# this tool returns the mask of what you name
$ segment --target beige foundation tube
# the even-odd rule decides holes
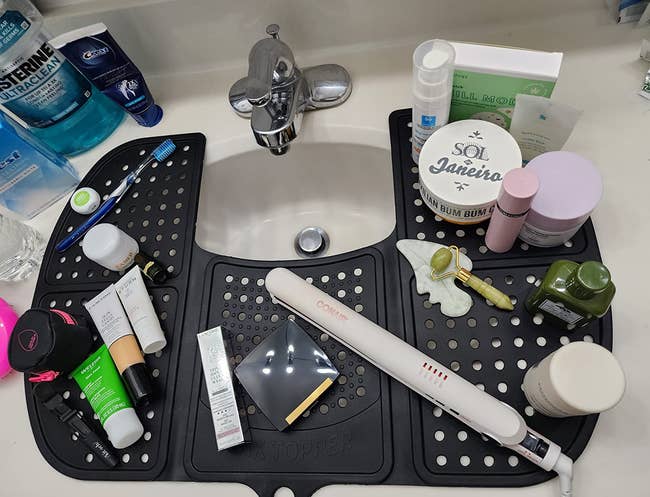
[[[129,367],[135,364],[144,363],[144,359],[134,335],[127,335],[120,338],[113,343],[109,349],[109,351],[117,368],[119,373],[122,374]]]
[[[150,376],[141,351],[130,324],[118,297],[114,285],[110,286],[84,305],[91,317],[98,331],[108,348],[111,356],[133,401],[136,406],[149,404],[153,395],[153,390]]]

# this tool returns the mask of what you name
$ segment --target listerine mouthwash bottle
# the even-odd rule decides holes
[[[54,151],[69,155],[77,154],[91,148],[109,136],[122,120],[124,112],[100,92],[65,59],[61,53],[51,47],[48,42],[50,36],[44,29],[42,16],[28,0],[0,0],[0,105],[14,114],[28,125],[32,132],[48,144]]]

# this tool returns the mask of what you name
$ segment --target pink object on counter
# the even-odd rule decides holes
[[[502,253],[511,249],[525,221],[533,199],[539,188],[539,181],[535,172],[529,168],[522,168],[508,171],[503,178],[496,205],[492,215],[485,239],[486,246],[493,252]]]
[[[12,369],[9,364],[8,355],[9,338],[18,319],[18,317],[12,308],[7,302],[0,298],[0,378],[6,376]]]

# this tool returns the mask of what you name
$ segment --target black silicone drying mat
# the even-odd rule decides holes
[[[270,300],[262,284],[267,271],[279,265],[289,267],[335,297],[424,351],[522,412],[531,426],[560,443],[573,459],[583,451],[598,417],[551,420],[531,412],[519,387],[525,368],[569,340],[593,340],[611,349],[611,316],[569,335],[534,321],[522,308],[524,298],[554,259],[564,257],[575,260],[600,259],[593,227],[589,221],[567,246],[545,250],[520,245],[508,255],[491,254],[480,244],[485,226],[459,227],[438,220],[418,202],[417,171],[410,157],[410,110],[400,110],[390,116],[397,226],[391,237],[372,247],[334,257],[283,263],[247,261],[207,253],[194,244],[189,257],[198,200],[200,171],[192,167],[191,186],[175,185],[191,197],[192,215],[179,222],[177,233],[186,233],[179,280],[171,280],[178,294],[168,293],[168,308],[158,308],[174,324],[173,341],[160,358],[146,358],[161,375],[173,374],[165,383],[165,401],[151,419],[141,416],[152,437],[122,452],[130,461],[111,471],[103,470],[95,462],[85,463],[83,448],[40,423],[41,415],[27,399],[37,443],[47,460],[62,473],[85,479],[130,480],[139,479],[245,482],[263,497],[270,497],[278,487],[289,486],[297,497],[308,496],[321,486],[336,483],[377,483],[423,485],[516,486],[533,484],[553,477],[471,432],[424,400],[378,372],[376,368],[298,318],[297,322],[311,334],[340,368],[343,376],[290,430],[277,433],[245,394],[243,408],[251,423],[254,443],[219,453],[216,446],[195,337],[197,332],[220,324],[227,332],[237,361],[291,315]],[[475,274],[488,278],[517,300],[513,313],[500,312],[475,296],[473,309],[465,317],[448,320],[416,294],[411,267],[396,252],[395,240],[408,237],[461,245],[475,262]],[[34,301],[47,303],[59,293],[69,295],[72,310],[92,287],[74,285],[51,257],[52,240]],[[165,202],[162,194],[149,203],[134,199],[138,222]],[[89,177],[94,186],[106,181],[99,165]],[[70,213],[67,208],[54,233],[66,230]],[[139,236],[152,225],[140,226],[133,217],[132,233]],[[103,275],[97,291],[118,275]],[[155,289],[154,302],[160,306],[164,289]],[[155,230],[146,234],[148,240],[161,234]],[[88,413],[73,391],[71,398]],[[151,426],[158,430],[159,445],[150,444],[157,439]]]
[[[298,495],[308,495],[326,482],[379,483],[389,474],[392,462],[389,383],[387,377],[357,355],[302,320],[296,321],[319,343],[341,373],[341,378],[290,429],[279,433],[257,409],[249,397],[244,394],[242,408],[246,411],[253,435],[254,443],[218,453],[212,431],[212,423],[202,371],[193,336],[187,335],[182,374],[192,378],[193,387],[189,403],[188,425],[183,464],[191,479],[201,481],[241,481],[249,485],[261,495],[270,496],[280,486],[289,486]],[[203,310],[193,327],[203,329],[221,325],[230,341],[236,363],[240,362],[255,345],[292,316],[282,307],[272,302],[264,287],[264,277],[275,264],[235,260],[231,258],[217,257],[207,260]],[[353,254],[313,261],[284,264],[370,319],[386,326],[383,272],[384,259],[380,251],[370,248]]]
[[[102,222],[115,224],[135,238],[144,252],[154,256],[167,267],[170,277],[164,285],[149,286],[153,301],[169,343],[162,352],[145,357],[153,375],[157,398],[151,405],[138,411],[145,429],[145,435],[139,442],[125,450],[118,451],[122,464],[117,471],[109,470],[99,461],[94,459],[82,443],[75,441],[50,413],[32,399],[30,384],[25,380],[27,404],[31,423],[37,444],[49,463],[64,474],[83,479],[115,479],[144,480],[155,478],[166,465],[169,446],[177,365],[181,342],[181,332],[190,271],[191,255],[206,137],[199,133],[141,139],[127,143],[103,156],[86,176],[80,185],[92,187],[105,197],[156,147],[166,138],[172,138],[178,149],[163,163],[155,162],[146,168],[117,206]],[[54,229],[44,257],[32,305],[62,309],[74,313],[85,314],[83,303],[102,291],[107,285],[119,279],[120,274],[105,269],[83,256],[81,245],[76,244],[64,253],[57,253],[53,246],[86,218],[66,206]],[[84,413],[88,420],[95,415],[74,381],[69,378],[62,378],[58,383],[69,403]]]
[[[515,308],[512,312],[501,311],[485,300],[473,295],[474,305],[466,316],[452,319],[441,314],[436,306],[431,306],[425,295],[418,295],[412,269],[404,258],[400,258],[400,275],[407,341],[460,374],[469,381],[517,409],[532,427],[561,445],[564,452],[574,459],[582,453],[595,426],[597,416],[552,419],[538,414],[528,405],[520,387],[526,369],[562,345],[577,340],[594,341],[612,350],[611,311],[602,319],[571,333],[564,332],[544,323],[540,316],[531,316],[524,308],[525,298],[540,281],[549,265],[556,259],[601,260],[593,225],[590,220],[563,246],[547,249],[532,247],[519,240],[508,254],[491,253],[482,242],[488,224],[461,226],[445,222],[423,205],[419,194],[418,169],[411,157],[411,109],[394,111],[390,117],[392,155],[396,185],[397,231],[398,238],[421,239],[460,247],[474,262],[473,273],[489,281],[510,296]],[[411,394],[411,421],[413,428],[414,465],[419,478],[427,484],[477,486],[518,486],[538,483],[554,476],[479,435],[415,394]]]

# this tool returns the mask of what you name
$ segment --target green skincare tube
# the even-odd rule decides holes
[[[73,371],[72,376],[86,396],[94,411],[97,415],[113,446],[118,449],[126,448],[136,442],[144,434],[144,429],[133,407],[106,345],[102,345],[97,351],[92,354],[79,366]]]

